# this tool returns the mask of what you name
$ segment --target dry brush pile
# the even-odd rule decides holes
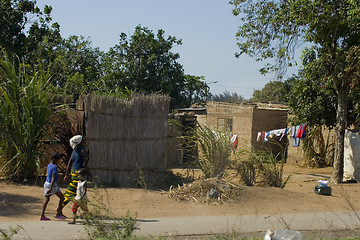
[[[192,140],[199,148],[199,156],[195,159],[194,164],[203,174],[205,178],[175,187],[171,186],[169,191],[164,191],[163,194],[178,201],[188,200],[192,200],[199,203],[216,204],[226,202],[239,202],[247,196],[245,187],[252,186],[284,187],[288,179],[283,181],[282,176],[285,159],[285,150],[278,154],[273,154],[271,150],[264,151],[256,150],[250,145],[250,150],[242,149],[237,152],[233,151],[233,146],[228,136],[232,136],[228,132],[219,130],[214,131],[205,126],[199,126],[194,132],[194,136]],[[235,177],[238,177],[238,183],[247,185],[240,185],[227,181],[223,177],[231,175],[229,171],[235,171]],[[233,152],[233,158],[230,158]]]
[[[235,184],[222,179],[214,178],[208,178],[206,179],[201,179],[194,181],[190,183],[184,184],[182,186],[178,185],[177,187],[171,186],[169,191],[163,191],[162,194],[167,196],[178,201],[193,201],[201,203],[214,204],[220,204],[224,202],[230,202],[239,201],[243,197],[244,193],[244,186]]]

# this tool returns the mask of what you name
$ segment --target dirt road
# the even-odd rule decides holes
[[[318,180],[325,180],[330,178],[332,168],[318,169],[309,169],[286,163],[284,171],[284,177],[291,174],[290,179],[284,189],[256,187],[241,187],[240,198],[236,201],[225,202],[217,204],[207,204],[194,201],[177,201],[164,195],[161,190],[153,190],[114,188],[102,189],[100,193],[89,190],[89,200],[97,199],[101,195],[110,204],[112,212],[119,216],[125,216],[128,211],[144,221],[140,223],[140,227],[147,236],[146,228],[152,230],[154,234],[158,232],[175,234],[184,231],[192,226],[200,231],[210,233],[219,230],[242,230],[242,226],[261,226],[260,221],[264,221],[263,227],[254,231],[258,232],[265,229],[279,227],[285,228],[289,224],[291,228],[298,229],[302,226],[296,216],[310,214],[307,219],[303,220],[309,228],[321,223],[322,229],[335,230],[335,225],[338,213],[360,211],[360,192],[359,183],[347,183],[335,186],[331,182],[332,196],[324,196],[313,193]],[[41,183],[29,185],[0,182],[0,226],[9,223],[33,224],[44,231],[50,225],[58,226],[62,224],[66,225],[65,232],[69,231],[67,224],[54,221],[55,210],[57,206],[57,198],[53,196],[48,206],[46,214],[52,219],[51,223],[44,223],[39,221],[41,206],[44,200]],[[166,231],[160,226],[167,222],[174,222],[174,227],[164,227]],[[64,211],[65,215],[71,216],[71,206],[67,205]],[[327,213],[333,214],[335,219],[331,220]],[[245,216],[249,216],[249,223],[245,224]],[[199,223],[193,223],[191,219],[199,219]],[[60,190],[65,190],[66,184],[62,184]],[[349,222],[359,224],[356,218]],[[217,218],[222,224],[214,222]],[[201,227],[202,221],[207,228]],[[279,221],[283,225],[276,225]],[[342,226],[336,224],[336,228]],[[288,220],[283,218],[289,216]]]

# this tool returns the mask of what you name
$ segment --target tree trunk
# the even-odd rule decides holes
[[[338,101],[336,119],[335,143],[335,153],[333,167],[332,180],[337,184],[343,182],[344,162],[344,139],[346,126],[347,116],[346,117],[347,112],[348,92],[344,89],[340,89],[338,92]]]

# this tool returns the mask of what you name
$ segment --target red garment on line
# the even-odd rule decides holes
[[[306,126],[305,124],[301,124],[298,131],[296,137],[300,139],[301,139],[305,138],[306,132]]]

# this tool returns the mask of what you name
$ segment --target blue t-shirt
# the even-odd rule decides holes
[[[72,165],[72,169],[77,170],[79,170],[84,167],[83,164],[83,156],[82,152],[83,148],[81,147],[76,147],[73,151],[71,156],[73,161]]]
[[[55,173],[55,177],[54,181],[57,182],[58,180],[58,169],[56,165],[52,163],[50,163],[49,165],[48,163],[47,169],[47,173],[46,182],[49,182],[50,183],[52,178],[52,174]]]

